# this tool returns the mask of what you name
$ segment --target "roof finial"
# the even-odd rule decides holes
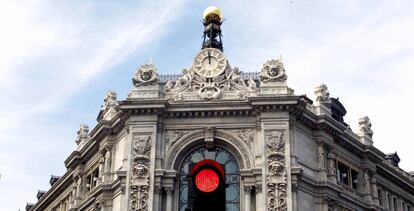
[[[206,8],[203,14],[203,24],[205,28],[204,30],[203,39],[202,49],[209,48],[215,48],[220,50],[223,51],[223,46],[221,36],[222,38],[221,30],[221,26],[223,18],[220,9],[217,7],[211,6],[207,8]]]

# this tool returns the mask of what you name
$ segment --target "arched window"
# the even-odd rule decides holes
[[[240,211],[240,175],[239,166],[237,161],[232,154],[225,149],[220,147],[215,147],[212,149],[208,150],[204,147],[199,147],[190,152],[184,159],[180,166],[179,173],[179,211],[185,211],[187,207],[188,188],[189,164],[196,163],[202,160],[209,159],[214,160],[223,165],[224,165],[226,174],[226,183],[228,186],[225,191],[226,199],[226,211]]]

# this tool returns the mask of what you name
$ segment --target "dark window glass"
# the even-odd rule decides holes
[[[205,147],[201,147],[194,150],[187,155],[181,165],[179,171],[179,211],[184,211],[187,207],[188,188],[188,184],[187,177],[189,173],[189,164],[198,162],[205,159],[209,159],[214,160],[221,164],[225,166],[226,178],[226,183],[229,187],[226,187],[226,211],[240,211],[240,175],[239,166],[236,160],[233,155],[223,148],[219,147],[215,147],[211,150],[207,150]]]

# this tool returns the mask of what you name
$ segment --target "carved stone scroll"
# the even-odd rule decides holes
[[[133,161],[132,164],[132,174],[131,183],[130,204],[129,211],[148,211],[149,184],[149,171],[150,167],[151,137],[147,135],[132,134]]]
[[[267,211],[287,211],[287,191],[286,170],[285,147],[285,142],[283,133],[278,131],[274,131],[266,133],[266,142],[267,164]]]
[[[246,143],[249,147],[249,148],[253,148],[252,147],[254,140],[254,130],[252,129],[235,129],[231,131]]]

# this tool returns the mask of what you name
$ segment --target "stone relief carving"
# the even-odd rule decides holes
[[[144,64],[146,65],[141,65],[141,66],[136,72],[132,80],[134,86],[137,87],[156,84],[158,80],[158,76],[157,69],[153,64]]]
[[[185,130],[168,130],[170,131],[166,131],[166,147],[167,151],[181,138],[185,135],[189,133],[191,131]]]
[[[359,124],[359,129],[360,133],[366,134],[371,137],[372,137],[373,133],[373,131],[371,129],[372,124],[368,116],[363,116],[365,117],[360,118],[358,122]]]
[[[287,76],[285,72],[285,69],[282,62],[281,63],[280,59],[276,59],[278,60],[271,60],[267,61],[264,63],[259,76],[261,82],[275,82],[279,81],[282,82],[287,80]]]
[[[319,143],[317,146],[317,157],[318,165],[319,169],[325,169],[325,158],[326,160],[325,156],[326,152],[325,154],[325,149],[322,143]]]
[[[316,97],[316,101],[322,103],[330,103],[330,98],[329,100],[330,92],[329,94],[328,87],[324,84],[321,85],[316,87],[314,92]]]
[[[205,134],[204,141],[205,143],[207,148],[212,148],[214,147],[214,143],[215,129],[214,127],[207,127],[205,130]]]
[[[266,142],[267,164],[267,192],[268,196],[267,201],[267,211],[287,211],[287,187],[286,176],[285,143],[284,136],[282,132],[277,131],[273,131],[266,134]]]
[[[164,88],[166,92],[170,92],[173,88],[173,85],[171,81],[169,80],[168,80],[165,85]]]
[[[114,108],[114,109],[118,107],[119,105],[119,103],[117,101],[117,93],[109,90],[104,99],[104,105],[102,106],[102,110],[106,111],[110,109],[110,108]]]
[[[219,99],[221,96],[223,91],[231,91],[229,90],[239,91],[244,94],[233,95],[239,98],[244,98],[248,96],[245,92],[248,91],[252,91],[253,85],[249,87],[241,76],[238,67],[232,68],[228,64],[228,66],[225,72],[215,77],[209,78],[204,77],[196,72],[193,67],[183,70],[182,76],[178,79],[174,86],[174,88],[169,91],[174,94],[171,99],[178,101],[185,99],[182,94],[184,92],[192,92],[197,93],[200,99],[210,100]]]
[[[250,148],[252,148],[254,140],[254,134],[255,134],[253,129],[235,129],[231,131],[246,143],[249,147]]]
[[[204,139],[206,138],[206,130],[197,130],[185,137],[186,138],[178,139],[177,141],[173,146],[172,144],[167,155],[166,162],[167,160],[166,167],[167,168],[173,168],[173,162],[174,158],[179,152],[179,151],[183,149],[185,145],[189,143],[189,141]],[[215,138],[217,138],[225,140],[235,145],[236,148],[240,150],[241,156],[237,154],[235,154],[238,160],[243,161],[244,166],[241,166],[241,168],[251,168],[251,162],[249,153],[241,143],[241,142],[237,140],[231,135],[227,133],[220,130],[215,130],[214,135]]]
[[[131,183],[130,204],[129,211],[148,211],[149,183],[150,156],[151,146],[151,136],[147,135],[132,134],[132,148],[133,152],[132,173]]]
[[[335,153],[329,152],[327,158],[328,163],[327,167],[328,171],[328,175],[333,175],[335,179],[336,177],[336,155],[334,154]]]

